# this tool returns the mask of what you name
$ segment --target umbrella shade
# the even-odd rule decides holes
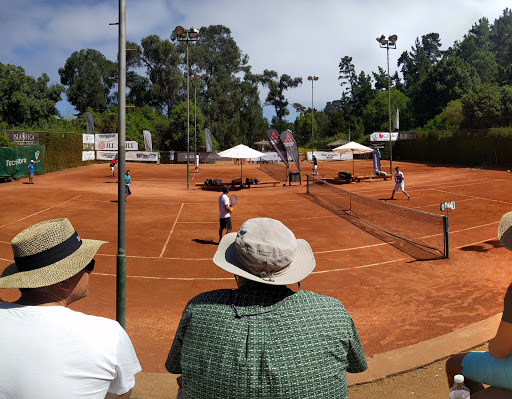
[[[334,152],[345,153],[361,154],[364,153],[371,153],[374,151],[372,148],[368,147],[365,146],[355,142],[350,142],[348,143],[343,145],[335,148],[333,150]]]
[[[247,159],[252,158],[256,158],[260,157],[264,155],[264,153],[260,152],[242,144],[236,146],[218,153],[219,156],[229,158],[242,158]]]
[[[265,154],[242,144],[236,146],[218,153],[219,156],[229,158],[241,158],[246,159],[262,157]],[[243,177],[242,162],[240,162],[241,170],[241,178]]]
[[[333,152],[346,153],[358,154],[369,153],[373,153],[373,149],[369,147],[367,147],[358,143],[352,142],[348,143],[333,149]],[[353,174],[355,174],[354,157],[353,159]]]

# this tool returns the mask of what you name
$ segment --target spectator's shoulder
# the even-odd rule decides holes
[[[342,312],[346,312],[344,305],[337,299],[333,297],[322,295],[311,291],[303,290],[301,292],[305,302],[306,301],[317,304],[319,306],[331,309],[336,309]]]
[[[232,303],[232,289],[221,289],[219,290],[210,291],[199,294],[193,298],[189,301],[188,305],[216,304]]]

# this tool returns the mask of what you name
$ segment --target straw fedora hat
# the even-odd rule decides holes
[[[15,262],[7,267],[0,276],[0,288],[36,288],[49,286],[65,280],[80,272],[92,259],[101,245],[105,244],[105,241],[81,239],[67,218],[62,218],[40,222],[24,230],[15,236],[11,242]]]
[[[216,265],[228,272],[250,280],[272,285],[285,285],[297,283],[304,279],[314,270],[316,263],[313,252],[308,242],[302,239],[297,239],[293,233],[280,221],[269,218],[254,218],[245,222],[237,233],[229,233],[222,238],[213,260]]]
[[[512,251],[512,212],[509,212],[502,216],[498,229],[498,236],[501,242],[508,250]]]

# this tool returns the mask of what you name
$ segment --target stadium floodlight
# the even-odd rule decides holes
[[[390,83],[389,60],[389,49],[396,49],[397,34],[389,36],[386,40],[385,35],[381,35],[381,37],[376,39],[379,42],[380,48],[385,48],[387,52],[387,60],[388,94],[388,105],[389,127],[389,140],[390,162],[390,174],[393,175],[392,156],[392,132],[391,109],[391,104]]]
[[[308,80],[311,81],[312,85],[312,105],[311,109],[312,117],[312,145],[313,143],[312,150],[312,155],[314,155],[314,117],[313,98],[313,94],[314,90],[313,85],[314,85],[314,81],[316,81],[320,78],[316,76],[308,76]]]
[[[190,81],[189,72],[189,41],[197,41],[199,38],[199,30],[193,27],[186,29],[181,26],[178,26],[174,29],[177,36],[177,40],[186,42],[186,57],[187,79],[187,189],[191,188],[190,187],[190,147],[189,143],[190,139],[190,106],[189,85]]]

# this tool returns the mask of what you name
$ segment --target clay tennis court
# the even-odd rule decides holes
[[[248,218],[269,217],[281,220],[300,238],[306,239],[312,245],[317,261],[316,270],[302,284],[302,288],[338,298],[354,317],[367,356],[403,347],[446,334],[499,313],[504,293],[512,278],[512,264],[509,251],[502,247],[497,237],[497,228],[501,216],[512,209],[512,174],[499,170],[483,170],[460,167],[394,162],[404,172],[406,189],[412,198],[411,202],[401,193],[396,193],[394,204],[440,214],[440,202],[456,201],[456,210],[449,212],[451,259],[419,261],[362,230],[312,201],[305,195],[306,185],[254,187],[236,192],[239,202],[233,215],[234,232]],[[186,165],[129,164],[134,185],[126,207],[127,297],[127,328],[145,372],[165,372],[164,363],[185,305],[190,298],[203,291],[236,286],[233,277],[214,266],[211,260],[217,247],[214,243],[218,238],[218,192],[201,190],[195,185],[210,177],[230,181],[240,175],[240,167],[231,162],[201,165],[199,174],[191,173],[190,190],[186,186]],[[34,185],[24,184],[27,179],[0,185],[1,204],[0,221],[0,265],[2,269],[12,262],[10,241],[18,232],[39,221],[61,217],[68,217],[82,237],[109,241],[96,256],[96,268],[91,277],[89,298],[72,305],[75,310],[115,319],[117,232],[117,179],[111,179],[109,166],[106,162],[34,177]],[[344,185],[340,187],[377,199],[390,197],[394,182],[380,181]],[[352,161],[319,164],[319,173],[333,178],[339,171],[352,171]],[[242,175],[264,181],[273,180],[255,165],[245,164]],[[372,167],[368,160],[355,160],[355,174],[368,174]],[[18,296],[17,290],[5,290],[0,293],[1,300],[15,300]],[[310,163],[303,163],[303,177],[310,172]],[[384,161],[383,170],[389,171],[389,164]]]

